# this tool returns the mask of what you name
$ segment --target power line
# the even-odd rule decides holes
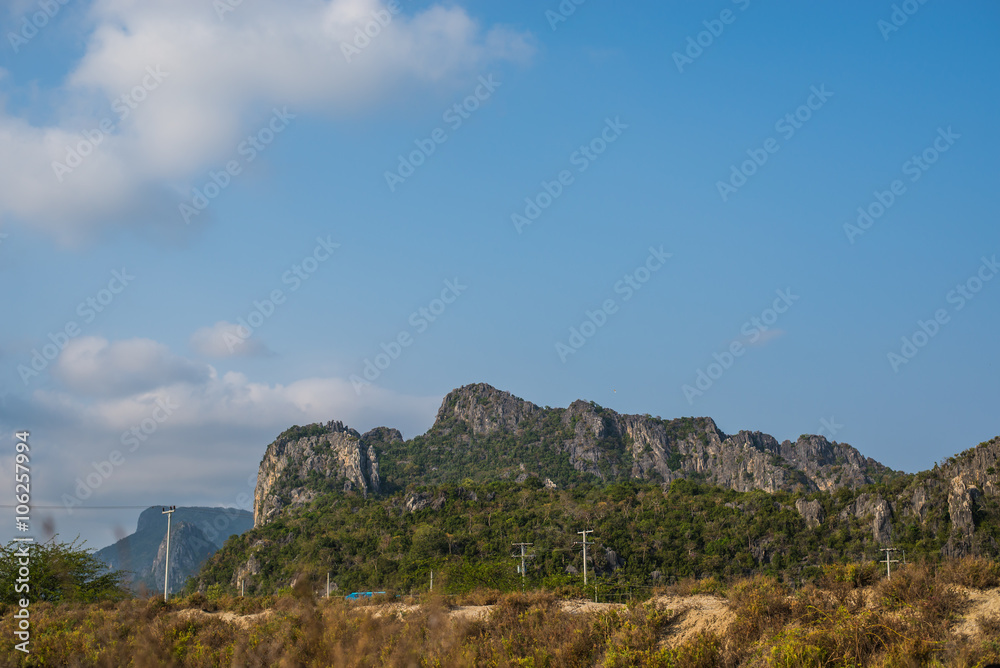
[[[899,563],[898,559],[890,559],[890,553],[900,551],[900,548],[881,548],[880,552],[881,551],[886,552],[884,564],[886,564],[887,574],[887,579],[891,579],[890,566],[891,563]]]
[[[79,510],[108,509],[131,509],[148,508],[157,507],[154,505],[128,506],[127,505],[117,506],[81,506],[73,508],[69,508],[65,506],[42,506],[32,504],[31,509],[57,509],[70,510],[74,511]],[[0,504],[0,508],[15,508],[15,505]]]
[[[521,562],[519,569],[522,579],[522,592],[524,589],[524,583],[526,572],[525,559],[530,558],[534,558],[535,554],[528,555],[525,551],[526,547],[534,544],[532,543],[513,543],[512,545],[516,547],[520,547],[520,555],[511,555],[515,558],[520,558]]]
[[[144,510],[150,508],[162,508],[164,504],[155,504],[147,506],[78,506],[74,508],[68,508],[65,506],[37,506],[32,503],[31,510],[66,510],[74,513],[79,510]],[[188,506],[180,509],[190,513],[206,513],[217,512],[221,510],[242,510],[246,512],[251,512],[245,508],[238,508],[234,506],[204,506],[200,507]],[[0,504],[0,508],[16,508],[17,506],[4,504]]]
[[[583,544],[583,556],[584,578],[584,585],[587,584],[587,533],[593,533],[593,530],[585,530],[576,533],[583,535],[583,541],[575,541],[574,544]]]
[[[172,513],[176,511],[176,506],[171,506],[168,508],[162,508],[162,513],[167,515],[166,551],[165,568],[164,601],[166,603],[168,597],[169,579],[169,567],[170,545],[170,522],[172,515]]]

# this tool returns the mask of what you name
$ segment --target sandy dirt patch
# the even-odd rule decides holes
[[[727,600],[720,597],[704,595],[692,596],[662,596],[655,599],[658,605],[669,609],[679,615],[679,619],[669,627],[664,639],[669,646],[679,645],[704,632],[711,632],[721,635],[725,633],[731,623],[735,620],[735,615],[730,611]]]
[[[196,608],[192,608],[179,611],[175,614],[182,619],[217,619],[231,623],[245,629],[255,623],[263,621],[269,616],[273,614],[273,610],[266,610],[259,613],[245,615],[241,615],[231,612],[209,612]]]
[[[952,629],[953,633],[970,637],[980,635],[980,630],[977,619],[982,616],[987,617],[1000,615],[1000,588],[985,590],[978,590],[959,587],[958,589],[968,596],[968,604]]]

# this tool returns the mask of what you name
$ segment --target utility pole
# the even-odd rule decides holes
[[[881,548],[881,551],[885,552],[885,561],[887,572],[887,579],[891,579],[890,564],[893,563],[899,563],[899,559],[890,559],[890,553],[892,552],[901,551],[897,548]]]
[[[164,591],[164,600],[167,601],[169,589],[169,565],[170,543],[170,530],[172,513],[176,511],[176,506],[171,506],[168,508],[161,508],[161,514],[167,514],[168,522],[166,540],[165,578]]]
[[[533,545],[533,543],[514,543],[513,546],[520,547],[520,555],[511,555],[515,558],[520,558],[521,563],[519,569],[522,579],[522,593],[524,590],[524,585],[526,573],[525,558],[534,558],[535,554],[528,555],[525,551],[527,546]]]
[[[326,596],[328,598],[329,598],[330,592],[330,572],[328,571],[327,575]]]
[[[430,571],[430,591],[433,591],[433,587],[434,577],[433,571]]]
[[[593,533],[593,530],[583,530],[585,531],[576,532],[584,537],[582,541],[577,541],[573,544],[583,544],[583,556],[584,578],[584,584],[587,585],[587,534]]]

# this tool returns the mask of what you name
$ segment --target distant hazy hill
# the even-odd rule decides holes
[[[170,566],[171,590],[176,592],[186,579],[197,572],[206,559],[216,552],[231,535],[243,533],[253,526],[253,515],[247,511],[233,508],[177,507],[171,521]],[[139,515],[136,532],[96,552],[95,556],[113,569],[127,571],[132,574],[130,582],[133,589],[146,588],[155,591],[163,591],[167,520],[160,507],[151,507]]]

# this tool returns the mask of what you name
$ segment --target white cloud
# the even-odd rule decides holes
[[[201,383],[173,382],[122,396],[107,396],[92,400],[92,394],[70,393],[63,391],[36,391],[31,399],[34,408],[64,424],[72,424],[99,432],[118,432],[127,430],[149,417],[159,403],[178,407],[164,425],[168,430],[262,429],[275,436],[291,425],[340,420],[361,431],[380,425],[396,427],[412,435],[429,427],[440,402],[440,397],[415,397],[372,386],[358,396],[348,380],[325,377],[301,379],[286,385],[253,382],[243,374],[234,372],[218,375],[213,368],[210,375]],[[185,456],[196,458],[206,443],[201,443]]]
[[[461,8],[434,6],[413,15],[397,14],[366,47],[347,62],[340,45],[353,41],[356,28],[369,20],[373,12],[386,11],[382,0],[264,0],[243,3],[220,19],[206,0],[96,0],[90,9],[91,31],[83,57],[65,81],[63,114],[55,124],[39,127],[0,111],[0,216],[6,215],[44,229],[64,242],[73,242],[114,221],[141,219],[179,220],[177,205],[187,196],[191,182],[201,184],[207,170],[230,160],[239,142],[269,116],[272,106],[288,107],[292,113],[334,116],[355,112],[414,86],[452,85],[504,60],[526,61],[533,52],[526,36],[500,28],[484,29]],[[77,145],[104,120],[115,127],[77,167],[57,180],[52,162],[66,162],[67,147]],[[147,92],[124,119],[112,103],[146,81]],[[148,67],[164,73],[150,79]]]
[[[408,438],[424,432],[432,423],[442,397],[408,395],[369,385],[359,396],[348,380],[326,377],[305,378],[286,384],[257,383],[241,373],[218,374],[214,368],[175,356],[157,341],[139,340],[107,342],[102,339],[83,339],[66,348],[56,365],[64,389],[35,391],[28,397],[0,396],[0,426],[9,432],[29,428],[33,445],[33,497],[39,505],[63,506],[87,478],[98,482],[82,502],[88,506],[117,504],[236,505],[240,496],[253,493],[252,480],[267,445],[290,425],[339,420],[362,432],[377,426],[398,427]],[[113,541],[105,514],[54,512],[60,533],[71,536],[81,532],[96,548]],[[145,380],[128,393],[121,393],[127,383],[112,381],[115,376]],[[0,481],[0,493],[13,493],[11,481]],[[189,369],[204,371],[196,380],[182,377]],[[138,511],[123,511],[116,515],[123,522]],[[119,464],[109,465],[114,451]]]
[[[144,392],[166,385],[177,383],[201,383],[210,377],[210,367],[173,355],[166,346],[148,339],[133,339],[110,343],[105,339],[97,337],[83,337],[69,341],[53,368],[53,376],[75,393],[85,396],[117,396]]]
[[[127,429],[148,417],[160,401],[180,406],[168,423],[175,428],[259,428],[279,432],[291,425],[338,419],[360,430],[382,425],[396,427],[411,433],[429,427],[441,398],[403,395],[372,385],[359,394],[348,380],[328,377],[303,378],[286,385],[255,382],[239,372],[218,373],[214,367],[173,354],[165,344],[144,338],[110,342],[100,337],[83,337],[71,340],[53,366],[52,375],[62,384],[62,389],[36,391],[28,401],[29,413],[47,421],[113,432]]]
[[[244,339],[241,334],[242,329],[240,325],[224,321],[220,321],[209,327],[202,328],[193,333],[189,342],[190,347],[200,355],[216,358],[265,356],[271,354],[270,350],[255,337]]]

